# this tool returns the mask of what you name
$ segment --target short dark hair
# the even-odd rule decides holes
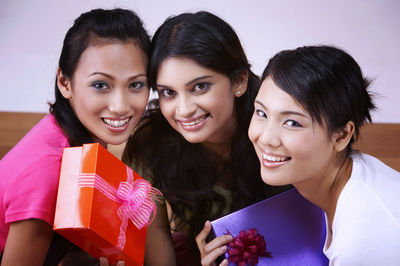
[[[59,61],[59,67],[64,75],[72,79],[82,53],[89,47],[105,41],[116,41],[125,42],[134,41],[143,51],[148,57],[149,53],[150,41],[147,33],[140,18],[131,10],[117,8],[108,10],[100,9],[95,9],[80,15],[75,21],[73,25],[68,31],[65,37],[62,50]],[[76,146],[92,142],[92,138],[88,130],[81,123],[74,113],[67,99],[63,97],[57,85],[57,79],[56,77],[55,88],[55,102],[50,105],[50,111],[55,117],[59,125],[68,137],[71,146]]]
[[[352,151],[352,145],[357,138],[359,134],[360,127],[366,122],[372,121],[370,112],[375,109],[372,95],[367,91],[371,81],[363,76],[361,69],[353,57],[341,49],[331,46],[306,46],[291,50],[285,50],[278,53],[270,59],[268,64],[263,73],[262,80],[271,77],[275,83],[279,87],[298,101],[318,124],[325,122],[330,135],[335,132],[343,128],[349,121],[353,121],[355,126],[355,133],[347,147],[347,155]]]

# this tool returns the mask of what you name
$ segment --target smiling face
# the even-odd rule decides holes
[[[329,138],[326,128],[312,121],[311,117],[305,109],[293,98],[274,83],[271,77],[267,77],[263,82],[255,101],[255,111],[252,118],[249,130],[249,138],[252,141],[261,164],[261,175],[265,183],[272,185],[300,184],[314,181],[326,177],[332,167],[336,153],[334,147],[334,141]]]
[[[61,72],[58,76],[58,87],[65,98],[69,99],[70,104],[76,115],[81,122],[91,133],[95,142],[101,143],[102,145],[111,144],[117,145],[123,143],[133,131],[139,120],[142,116],[149,96],[149,89],[147,85],[146,73],[147,59],[145,55],[139,47],[133,42],[111,42],[100,45],[90,46],[82,53],[72,79],[65,77]]]
[[[188,141],[192,143],[222,143],[230,141],[236,130],[236,121],[234,109],[234,93],[236,86],[233,85],[228,77],[201,66],[192,60],[184,58],[168,58],[162,63],[157,75],[157,88],[159,95],[160,107],[164,116],[172,127],[178,132]]]

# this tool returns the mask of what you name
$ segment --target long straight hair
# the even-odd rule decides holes
[[[142,120],[141,124],[128,141],[123,157],[125,161],[132,164],[151,176],[153,183],[163,192],[171,206],[174,220],[176,225],[175,231],[188,231],[194,244],[194,238],[202,228],[206,219],[210,220],[221,216],[226,204],[224,198],[213,190],[219,176],[227,172],[232,176],[233,200],[232,211],[258,201],[266,197],[265,189],[267,186],[261,181],[259,160],[247,135],[248,128],[254,108],[254,101],[260,85],[260,79],[251,71],[250,66],[238,37],[230,25],[220,18],[208,12],[186,13],[173,17],[168,18],[156,32],[152,40],[148,72],[150,86],[155,90],[156,80],[160,66],[166,59],[175,57],[190,59],[203,67],[225,75],[233,82],[237,81],[241,73],[246,72],[248,76],[248,86],[245,94],[240,97],[235,97],[235,111],[238,127],[232,142],[230,160],[226,161],[208,150],[201,143],[190,143],[180,134],[171,127],[161,113],[157,99],[150,104],[148,115]]]

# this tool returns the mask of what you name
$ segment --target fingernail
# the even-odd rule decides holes
[[[222,246],[221,249],[221,251],[225,252],[227,250],[227,246]]]
[[[233,240],[233,236],[231,235],[226,235],[226,239],[230,241]]]

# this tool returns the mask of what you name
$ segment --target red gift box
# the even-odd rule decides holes
[[[161,193],[155,189],[146,181],[99,144],[86,144],[80,147],[65,148],[63,153],[54,225],[54,230],[96,258],[103,256],[107,257],[110,263],[114,263],[118,260],[124,260],[127,265],[143,265],[147,228],[150,218],[155,216],[156,208],[154,201],[160,199]]]

